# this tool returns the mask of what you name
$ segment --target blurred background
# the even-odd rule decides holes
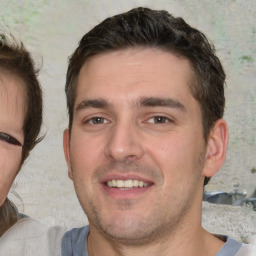
[[[41,69],[40,80],[44,95],[44,122],[42,134],[47,134],[45,138],[33,151],[16,179],[9,196],[18,205],[19,210],[32,217],[40,219],[49,223],[66,225],[67,227],[83,225],[87,220],[77,200],[72,183],[68,178],[62,147],[62,134],[68,123],[64,88],[68,57],[72,54],[82,36],[90,29],[107,17],[140,6],[167,10],[175,16],[181,16],[191,25],[205,33],[210,41],[215,45],[217,54],[221,60],[227,75],[225,118],[228,122],[230,136],[226,162],[224,166],[206,187],[206,191],[218,191],[247,193],[247,197],[255,197],[256,181],[256,14],[256,0],[250,0],[193,0],[146,0],[142,1],[130,0],[71,0],[0,0],[0,31],[8,31],[21,40],[32,54],[37,66]],[[256,212],[250,207],[241,207],[212,205],[205,203],[203,211],[203,223],[210,231],[228,234],[250,241],[256,234]]]

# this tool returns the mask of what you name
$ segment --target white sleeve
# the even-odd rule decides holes
[[[33,256],[37,255],[44,256],[61,256],[61,240],[65,231],[65,229],[59,226],[50,226],[44,225],[37,221],[30,218],[26,218],[19,221],[12,227],[1,237],[0,242],[0,256],[5,256],[9,255],[16,256]]]
[[[235,256],[256,256],[256,239],[255,242],[252,244],[247,244],[243,245],[243,246]]]

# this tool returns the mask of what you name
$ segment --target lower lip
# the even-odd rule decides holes
[[[124,198],[122,199],[129,198],[134,198],[139,196],[145,193],[151,189],[152,187],[152,185],[151,185],[144,187],[135,187],[127,189],[128,188],[118,188],[108,187],[107,185],[103,184],[102,185],[102,186],[105,191],[110,196],[114,198]]]

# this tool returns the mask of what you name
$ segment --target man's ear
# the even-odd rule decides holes
[[[70,157],[70,133],[69,129],[65,129],[63,135],[63,145],[64,153],[66,161],[68,168],[68,174],[69,178],[73,180],[73,176],[71,168]]]
[[[205,165],[203,171],[203,175],[206,177],[211,177],[220,169],[224,162],[226,157],[226,152],[228,140],[228,130],[226,122],[224,119],[221,119],[217,120],[209,135],[208,140],[206,154]]]

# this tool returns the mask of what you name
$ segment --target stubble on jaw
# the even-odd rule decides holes
[[[120,219],[121,225],[125,228],[121,231],[126,230],[131,234],[127,236],[123,235],[120,235],[118,231],[115,231],[115,226],[110,223],[106,223],[104,216],[100,215],[102,214],[99,208],[95,203],[96,198],[83,198],[78,192],[79,190],[82,191],[79,185],[75,183],[75,187],[79,201],[85,213],[88,217],[89,223],[93,225],[99,231],[103,234],[103,236],[110,240],[125,244],[133,245],[137,245],[142,244],[150,237],[155,237],[159,230],[151,231],[149,227],[153,225],[159,226],[159,222],[154,216],[152,220],[149,225],[148,220],[142,219],[139,224],[134,223],[132,219]],[[161,172],[155,168],[152,168],[140,163],[128,160],[122,161],[113,161],[106,165],[105,166],[96,168],[92,180],[92,184],[97,183],[106,175],[114,171],[121,174],[126,173],[130,171],[135,171],[137,175],[141,175],[159,185],[163,183],[163,177]],[[128,211],[134,208],[137,203],[136,200],[130,199],[118,199],[114,201],[119,211]],[[135,232],[130,232],[136,228]],[[153,202],[156,204],[158,202]]]
[[[120,219],[120,225],[124,229],[119,232],[112,223],[106,223],[104,216],[102,216],[100,210],[92,198],[79,198],[80,203],[88,217],[90,225],[91,224],[107,239],[125,245],[135,246],[144,245],[151,243],[163,242],[164,237],[167,239],[175,234],[185,216],[189,211],[194,201],[193,199],[196,195],[196,191],[195,186],[198,186],[197,180],[203,177],[197,172],[195,173],[199,176],[194,179],[194,183],[191,190],[188,194],[190,194],[189,198],[183,203],[178,214],[172,214],[163,210],[162,207],[161,202],[156,201],[152,201],[155,205],[149,217],[143,219],[143,216],[134,222],[133,219]],[[161,172],[133,162],[113,162],[101,168],[97,168],[93,176],[93,182],[98,181],[102,176],[111,171],[116,170],[125,172],[136,169],[136,173],[146,175],[149,177],[154,177],[153,180],[161,183],[163,178]],[[116,204],[121,211],[130,211],[136,202],[132,200],[116,200]],[[173,210],[179,203],[180,197],[178,193],[177,195],[170,195],[170,203],[173,202]],[[202,151],[198,159],[201,170],[203,168],[205,160],[205,151]],[[172,209],[171,205],[166,208]],[[80,189],[77,187],[76,191]]]

